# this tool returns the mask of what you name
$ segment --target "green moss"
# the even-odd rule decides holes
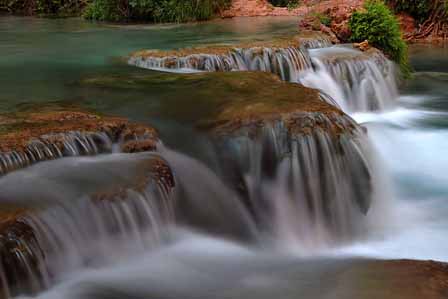
[[[361,42],[365,40],[368,40],[370,44],[380,49],[390,58],[398,64],[404,77],[410,77],[411,72],[411,68],[408,61],[408,49],[406,44],[402,37],[398,21],[390,10],[383,1],[376,0],[372,0],[365,3],[365,10],[354,12],[350,19],[349,24],[352,33],[351,40],[354,42]]]
[[[281,81],[278,77],[272,74],[263,72],[220,72],[189,74],[174,74],[151,72],[147,71],[133,75],[98,77],[83,80],[81,84],[103,90],[107,90],[116,95],[120,95],[116,103],[117,107],[122,107],[122,95],[137,94],[155,94],[160,101],[159,105],[148,110],[148,116],[175,120],[181,123],[198,125],[203,128],[212,127],[217,124],[239,119],[267,118],[271,116],[292,113],[293,111],[331,113],[340,111],[334,107],[320,100],[317,90],[304,87],[298,84]]]

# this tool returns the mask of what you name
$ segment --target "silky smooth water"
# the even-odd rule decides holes
[[[208,224],[210,231],[198,229],[199,225],[193,225],[199,232],[181,227],[141,232],[137,239],[148,240],[157,232],[157,250],[149,250],[144,246],[133,247],[132,235],[126,244],[133,250],[122,252],[119,245],[117,255],[99,259],[100,263],[75,259],[73,269],[64,269],[64,276],[48,286],[49,290],[36,296],[40,298],[157,298],[347,298],[358,298],[350,292],[352,277],[345,281],[335,280],[358,257],[404,258],[448,260],[448,243],[445,237],[447,227],[448,177],[445,170],[448,166],[446,157],[448,130],[447,116],[448,106],[447,82],[448,62],[445,48],[419,47],[411,48],[412,60],[417,72],[415,79],[402,87],[395,108],[385,112],[352,114],[355,119],[367,127],[370,138],[380,157],[374,164],[385,181],[381,183],[383,197],[374,203],[365,220],[369,233],[343,246],[307,249],[305,258],[300,244],[288,229],[295,217],[283,217],[284,209],[275,210],[282,218],[278,233],[280,242],[262,234],[254,234],[263,241],[255,247],[227,240],[244,226],[243,239],[253,235],[256,225],[245,211],[232,199],[235,195],[201,155],[203,162],[172,151],[161,153],[177,170],[183,185],[183,196],[189,200],[193,212],[183,220],[198,219]],[[124,26],[88,23],[77,19],[57,20],[5,17],[0,19],[0,112],[6,112],[32,106],[52,103],[77,105],[156,124],[174,145],[195,143],[194,131],[175,122],[182,114],[167,113],[162,104],[163,96],[158,88],[144,92],[85,86],[79,82],[87,78],[113,75],[146,74],[153,77],[159,74],[130,67],[122,57],[135,50],[146,48],[167,49],[209,43],[232,43],[244,39],[268,39],[278,35],[291,34],[296,22],[294,18],[235,19],[184,25],[138,25]],[[60,165],[101,164],[111,158],[70,158],[33,166],[32,171],[25,169],[0,179],[10,194],[16,194],[13,187],[19,185],[18,175],[30,179],[43,168],[49,171],[60,170]],[[100,255],[110,249],[86,246],[84,252]],[[86,182],[86,174],[75,168],[73,173],[80,182]],[[44,219],[52,230],[58,227],[52,216]],[[116,162],[104,166],[114,174]],[[46,184],[51,186],[65,177],[59,176]],[[272,188],[268,194],[274,197],[283,195]],[[105,238],[107,246],[114,246],[116,240]],[[65,191],[54,190],[56,198]],[[148,112],[158,111],[158,118]],[[171,92],[179,92],[174,85]]]
[[[399,107],[392,111],[376,114],[355,114],[353,118],[367,126],[371,139],[385,162],[384,168],[392,175],[395,194],[391,207],[395,214],[395,220],[390,224],[388,229],[379,234],[377,240],[367,244],[359,244],[346,250],[351,254],[372,255],[380,257],[397,258],[431,259],[448,261],[448,243],[446,239],[448,204],[448,159],[446,155],[448,148],[448,63],[447,48],[421,45],[411,47],[411,61],[416,69],[415,78],[403,86],[399,100]]]

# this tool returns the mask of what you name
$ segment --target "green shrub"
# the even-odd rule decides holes
[[[332,21],[331,17],[327,14],[319,13],[313,13],[312,16],[316,18],[322,24],[328,27],[329,26],[331,25],[331,21]]]
[[[119,21],[126,18],[120,10],[120,6],[119,1],[115,0],[95,0],[87,6],[83,14],[83,16],[87,19],[102,21]]]
[[[429,16],[431,8],[431,0],[387,0],[392,6],[397,13],[404,12],[408,13],[415,18],[418,22],[422,22]]]
[[[226,7],[230,2],[230,0],[93,0],[85,11],[84,18],[105,21],[130,21],[134,20],[158,22],[182,22],[204,20],[212,18],[216,12]]]
[[[54,17],[73,16],[79,15],[82,10],[84,6],[84,2],[81,0],[0,0],[0,11],[5,11],[13,14],[26,15],[31,15],[50,16]]]
[[[288,7],[288,9],[292,9],[296,8],[299,4],[299,0],[269,0],[270,3],[275,6],[280,7]]]
[[[408,60],[408,51],[407,46],[401,35],[399,24],[393,13],[390,10],[383,1],[376,0],[372,0],[365,3],[365,10],[354,12],[349,21],[349,26],[352,33],[351,38],[352,42],[361,42],[367,39],[371,45],[380,49],[391,59],[399,65],[403,75],[406,77],[410,77],[411,69]]]

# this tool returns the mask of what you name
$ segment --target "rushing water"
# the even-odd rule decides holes
[[[79,20],[53,20],[0,17],[0,108],[2,112],[15,111],[34,103],[74,104],[155,124],[162,130],[162,140],[178,152],[162,146],[156,154],[110,154],[93,157],[72,157],[39,163],[0,177],[1,203],[37,208],[38,212],[22,221],[36,231],[36,243],[23,240],[24,254],[16,256],[18,277],[0,268],[1,296],[23,295],[39,298],[206,298],[358,298],[349,277],[336,283],[333,278],[358,263],[354,257],[406,258],[448,260],[447,228],[448,160],[444,156],[448,146],[447,100],[448,64],[445,48],[414,47],[412,54],[417,75],[398,92],[394,79],[394,67],[383,57],[364,57],[362,53],[347,48],[293,49],[283,52],[263,50],[262,56],[254,59],[252,53],[238,52],[227,65],[276,73],[284,79],[319,88],[336,100],[342,108],[367,128],[368,135],[360,128],[335,140],[324,131],[302,136],[286,131],[281,123],[263,129],[262,139],[237,138],[229,140],[229,152],[236,150],[237,166],[227,161],[223,165],[239,170],[236,175],[220,168],[221,158],[206,139],[179,120],[194,118],[195,114],[185,104],[167,101],[177,110],[175,114],[164,106],[167,91],[155,83],[142,91],[92,87],[78,83],[87,78],[110,75],[143,74],[155,78],[158,74],[129,66],[120,57],[142,48],[166,49],[214,42],[231,43],[253,38],[266,39],[287,33],[297,20],[291,19],[246,19],[224,20],[201,24],[150,26],[121,26],[86,23]],[[168,162],[175,176],[176,186],[170,193],[165,189],[132,189],[109,201],[94,201],[96,190],[131,181],[142,162],[155,157]],[[84,150],[95,155],[112,151],[110,139],[68,135],[74,138],[83,138],[68,156]],[[2,170],[9,170],[9,163],[29,162],[13,155],[3,159]],[[215,57],[206,66],[210,72],[224,64]],[[242,191],[232,188],[233,179],[242,185]],[[181,87],[171,86],[174,95],[184,92]],[[10,289],[3,286],[8,279],[13,281]],[[12,238],[0,240],[12,246]],[[36,155],[46,151],[37,147]],[[315,43],[311,48],[328,45]],[[332,56],[345,58],[331,61]],[[104,150],[97,148],[99,139]]]

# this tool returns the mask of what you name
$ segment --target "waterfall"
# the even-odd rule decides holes
[[[161,53],[151,52],[131,57],[127,63],[143,68],[165,71],[184,72],[193,72],[204,71],[208,72],[225,71],[261,71],[268,72],[278,75],[282,80],[299,83],[309,87],[316,88],[335,99],[338,107],[347,113],[369,111],[379,111],[393,107],[398,94],[396,79],[396,69],[394,63],[387,59],[380,51],[372,49],[367,53],[343,46],[332,46],[328,40],[322,39],[306,39],[300,48],[268,48],[262,47],[242,49],[233,49],[227,54],[222,55],[212,54],[195,54],[184,56],[177,56],[157,57]]]
[[[14,172],[2,178],[1,187],[8,199],[15,204],[27,204],[26,212],[1,231],[0,238],[0,284],[6,298],[21,293],[36,293],[53,285],[66,274],[83,268],[115,263],[121,258],[141,253],[160,244],[162,233],[168,225],[174,223],[174,209],[172,199],[172,178],[162,178],[170,168],[156,154],[117,154],[92,158],[68,158],[39,164],[27,169],[29,179],[34,190],[15,191],[24,174],[25,170]],[[83,191],[79,191],[88,173],[95,173],[98,177],[90,177]],[[130,183],[118,188],[123,182],[124,175]],[[90,190],[101,190],[106,190],[88,194]],[[145,166],[154,162],[158,165]],[[136,171],[138,175],[130,175]],[[141,179],[139,172],[143,175]]]
[[[10,152],[0,153],[0,175],[5,174],[11,171],[25,167],[40,161],[50,160],[68,156],[95,155],[101,153],[112,151],[112,140],[107,134],[102,132],[94,133],[68,132],[69,133],[54,134],[41,136],[39,139],[32,140],[23,150]]]
[[[300,43],[301,47],[303,47],[307,49],[314,49],[330,47],[332,46],[332,43],[329,37],[325,36],[321,36],[318,38],[302,38]]]
[[[176,220],[180,223],[193,227],[198,230],[228,238],[246,241],[257,239],[257,232],[253,220],[243,205],[238,195],[230,188],[210,169],[202,163],[192,158],[168,149],[161,149],[161,154],[169,163],[176,175],[176,180],[177,184],[174,193],[176,204]]]
[[[39,162],[56,159],[64,157],[85,156],[90,156],[107,153],[118,152],[148,151],[152,151],[157,148],[157,144],[161,143],[157,136],[147,132],[145,127],[135,128],[135,132],[123,125],[121,128],[113,128],[109,131],[91,132],[83,132],[75,131],[52,134],[47,134],[31,139],[22,149],[19,145],[17,150],[0,152],[0,176],[15,170],[21,169]]]
[[[209,72],[222,71],[261,71],[270,72],[279,75],[283,80],[290,81],[294,80],[300,72],[311,67],[311,61],[305,49],[291,47],[285,48],[276,48],[256,47],[254,48],[238,48],[230,50],[228,54],[194,54],[181,57],[176,56],[160,57],[148,55],[134,56],[129,59],[128,63],[142,68],[157,70],[176,71],[182,71],[186,72],[195,71],[205,71]]]
[[[357,50],[340,47],[332,47],[330,48],[317,49],[309,51],[313,65],[313,69],[300,74],[298,81],[306,86],[320,89],[331,96],[338,101],[340,107],[347,113],[365,111],[371,111],[384,110],[394,106],[394,100],[398,97],[398,92],[396,82],[396,72],[394,64],[385,57],[381,52],[377,51],[366,54]]]
[[[317,113],[304,115],[294,120],[300,127],[291,128],[282,120],[254,131],[244,129],[220,145],[221,151],[227,153],[223,163],[234,172],[230,175],[236,181],[240,180],[244,183],[243,197],[247,198],[246,204],[262,231],[267,231],[275,235],[281,247],[296,245],[305,254],[314,253],[318,250],[349,241],[365,232],[366,226],[365,215],[369,209],[373,190],[376,186],[370,165],[367,147],[368,143],[364,133],[349,117],[334,114],[329,116]]]

